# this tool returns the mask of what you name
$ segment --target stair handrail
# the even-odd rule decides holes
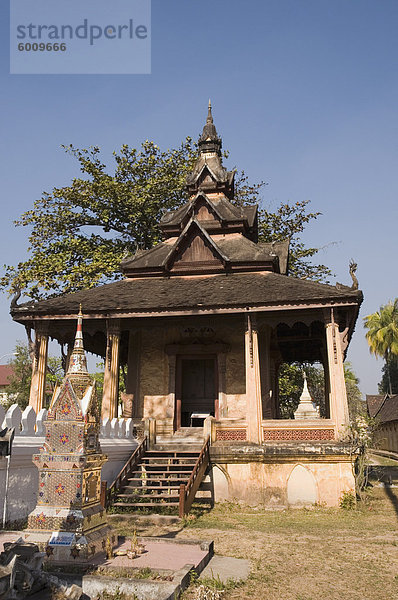
[[[146,435],[139,445],[135,449],[122,468],[117,475],[114,480],[106,491],[106,509],[109,505],[112,497],[123,485],[128,476],[133,470],[147,450],[148,448],[148,439]]]
[[[203,445],[197,460],[194,466],[188,481],[187,484],[180,484],[179,507],[179,516],[181,518],[188,514],[197,491],[203,478],[203,476],[210,462],[210,436],[208,436]]]

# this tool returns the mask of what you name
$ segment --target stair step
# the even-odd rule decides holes
[[[166,475],[189,475],[192,473],[192,469],[183,469],[177,466],[177,464],[175,469],[173,469],[173,465],[167,465],[166,469],[164,465],[151,465],[144,470],[134,470],[133,472],[136,476],[143,474],[141,473],[146,473],[150,475],[160,475],[163,473]]]
[[[135,496],[134,494],[126,494],[122,493],[117,495],[117,499],[126,498],[131,499],[140,504],[141,499],[145,498],[149,498],[155,501],[165,499],[170,500],[174,500],[178,501],[179,497],[179,494],[165,494],[161,495],[147,494],[140,494]]]
[[[192,428],[186,428],[185,432],[180,430],[179,435],[171,440],[166,438],[163,443],[150,450],[146,451],[125,480],[112,502],[113,507],[121,512],[125,509],[135,512],[144,509],[154,512],[169,508],[174,514],[178,509],[180,496],[179,492],[180,486],[186,484],[198,459],[200,451],[203,445],[203,430],[199,427],[196,433]],[[197,498],[198,502],[207,504],[212,502],[212,498]]]
[[[151,455],[147,456],[147,455],[143,456],[141,460],[170,460],[177,461],[181,460],[196,461],[199,455],[198,453],[190,452],[183,455],[178,454],[173,452],[173,454],[165,452],[160,455],[159,454]]]
[[[147,459],[148,462],[141,461],[137,466],[139,468],[143,466],[147,467],[148,465],[151,467],[166,467],[170,466],[173,467],[177,467],[181,466],[185,468],[189,467],[193,467],[195,464],[197,459],[193,460],[193,459],[189,462],[170,462],[170,460],[175,461],[178,459],[169,459],[169,462],[154,462],[160,458],[156,457],[153,459]],[[165,461],[168,459],[160,459]],[[187,458],[182,460],[188,460]]]
[[[112,506],[122,507],[149,508],[170,507],[177,508],[179,504],[175,503],[158,503],[154,502],[144,503],[133,503],[115,502]]]
[[[138,465],[138,468],[142,466],[146,468],[149,467],[152,469],[154,468],[158,469],[169,468],[174,468],[178,469],[181,467],[186,467],[185,471],[191,467],[191,472],[195,464],[194,462],[192,465],[187,465],[175,463],[148,463],[146,464],[142,463]]]
[[[154,486],[150,485],[140,486],[127,486],[123,489],[123,493],[125,492],[129,492],[133,493],[138,490],[140,491],[151,490],[174,490],[179,489],[179,487],[178,482],[177,484],[173,486],[165,485],[160,485]]]
[[[158,482],[164,484],[171,484],[175,481],[176,485],[187,482],[188,478],[186,477],[181,477],[179,478],[146,478],[145,481],[147,485],[150,481],[151,483]],[[142,478],[128,478],[128,481],[136,481],[141,483],[142,485],[143,481]]]
[[[181,456],[183,457],[187,456],[189,457],[193,456],[197,457],[200,453],[193,451],[195,450],[182,450],[178,449],[172,450],[167,449],[163,450],[152,450],[148,451],[145,453],[145,457],[150,456],[165,456],[170,457],[168,456],[173,455],[173,457],[177,457]]]
[[[174,444],[161,443],[161,444],[156,445],[156,451],[173,452],[185,452],[194,454],[199,455],[202,444],[196,443],[188,443],[178,444],[179,448],[176,448]]]

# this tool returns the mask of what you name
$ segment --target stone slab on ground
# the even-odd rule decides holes
[[[148,567],[155,571],[162,570],[178,571],[187,564],[192,564],[197,572],[200,572],[213,555],[213,542],[207,542],[191,540],[177,540],[172,538],[152,537],[139,537],[138,539],[145,545],[145,552],[141,555],[131,560],[125,556],[117,556],[108,560],[103,554],[95,556],[92,560],[90,564],[112,568],[123,568],[128,567],[140,569]],[[2,551],[4,542],[11,542],[16,541],[19,537],[26,538],[23,531],[6,531],[0,533],[0,551]],[[119,537],[119,543],[116,550],[129,549],[131,545],[130,538]],[[71,561],[72,566],[77,561]]]
[[[152,537],[138,537],[139,541],[145,545],[145,552],[136,558],[130,559],[125,556],[117,556],[108,560],[103,554],[93,558],[92,564],[109,569],[115,572],[107,576],[95,574],[79,575],[67,575],[68,565],[63,566],[62,578],[83,588],[84,593],[90,598],[102,597],[104,591],[111,593],[121,592],[133,594],[140,600],[173,600],[189,585],[191,569],[200,574],[214,554],[213,542],[206,542],[198,540],[182,540],[170,538]],[[167,580],[134,579],[134,570],[148,568],[160,574],[167,574]],[[24,535],[23,531],[0,532],[0,550],[2,550],[4,542],[13,541]],[[119,537],[118,549],[129,549],[131,545],[131,539]],[[125,572],[131,569],[131,574],[128,579]],[[72,569],[78,562],[70,561]],[[123,576],[118,576],[118,569]],[[43,600],[45,596],[43,590]]]
[[[140,569],[148,567],[154,570],[167,570],[176,571],[182,568],[187,564],[192,564],[201,571],[213,554],[213,543],[197,541],[176,540],[172,538],[148,537],[143,537],[139,536],[139,541],[143,543],[145,547],[145,552],[141,555],[131,560],[126,556],[117,556],[108,560],[100,556],[93,559],[92,564],[113,568],[118,568],[131,567]],[[125,539],[118,537],[122,543],[118,545],[117,550],[130,549],[131,543],[129,538]]]
[[[245,559],[241,559],[216,555],[214,555],[210,560],[207,565],[202,571],[199,577],[199,580],[206,578],[213,578],[220,579],[224,584],[229,580],[237,581],[244,580],[248,578],[250,571],[250,561]]]

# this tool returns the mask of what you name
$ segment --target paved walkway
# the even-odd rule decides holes
[[[240,559],[229,557],[214,555],[202,572],[199,579],[210,578],[220,579],[224,584],[229,580],[239,581],[248,579],[250,571],[250,561],[245,559]]]

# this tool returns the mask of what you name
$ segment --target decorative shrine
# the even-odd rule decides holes
[[[80,308],[74,346],[69,362],[66,375],[62,383],[54,392],[48,414],[48,419],[45,423],[46,431],[45,442],[39,453],[33,456],[33,461],[39,469],[39,484],[37,505],[28,518],[28,528],[26,539],[36,542],[46,552],[49,559],[62,562],[72,560],[86,561],[97,553],[104,552],[107,544],[115,545],[116,539],[107,523],[106,512],[100,502],[101,482],[101,469],[107,458],[101,451],[99,440],[100,418],[95,382],[88,373],[83,343],[82,324],[82,313]]]

